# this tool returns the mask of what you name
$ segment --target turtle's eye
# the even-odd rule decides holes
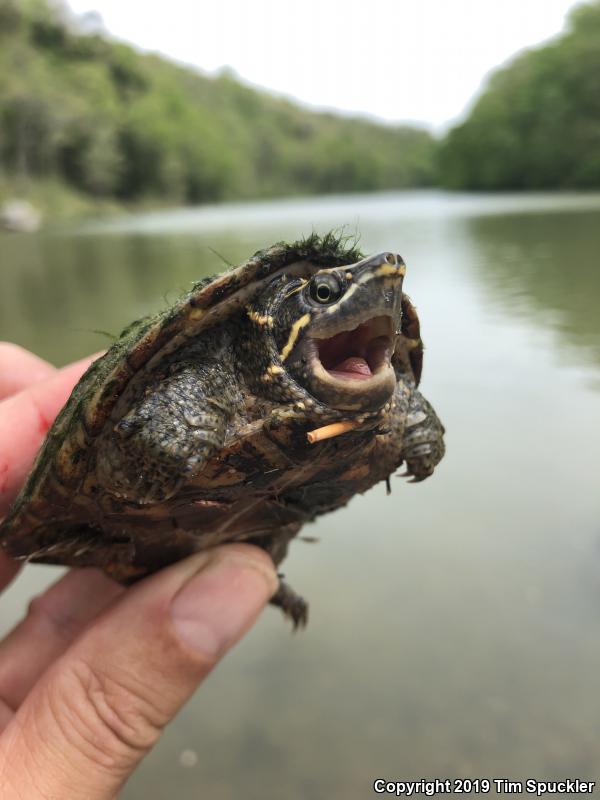
[[[311,299],[317,303],[325,305],[330,304],[338,300],[342,293],[342,285],[340,279],[333,273],[326,273],[324,274],[315,276],[311,281],[309,291]]]

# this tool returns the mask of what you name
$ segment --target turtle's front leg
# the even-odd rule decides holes
[[[402,456],[406,464],[407,474],[413,476],[411,482],[420,482],[432,474],[435,467],[444,456],[445,448],[443,437],[445,430],[431,405],[421,394],[418,390],[414,389],[410,396],[402,449]]]
[[[233,378],[221,362],[200,362],[189,361],[177,363],[160,375],[152,387],[135,399],[129,411],[116,424],[100,446],[97,473],[101,483],[110,491],[128,500],[142,504],[161,502],[173,496],[183,483],[201,472],[208,458],[223,446],[228,423],[233,414],[238,396]]]

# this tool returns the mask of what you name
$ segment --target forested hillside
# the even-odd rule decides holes
[[[578,6],[570,16],[567,32],[544,46],[520,54],[510,65],[494,74],[487,88],[464,123],[450,131],[441,146],[439,156],[440,181],[449,188],[489,190],[506,189],[600,188],[600,1]]]
[[[452,129],[440,143],[424,130],[314,112],[247,86],[226,72],[214,78],[151,54],[144,54],[101,33],[87,33],[57,0],[0,0],[0,198],[33,193],[46,184],[93,203],[197,203],[226,199],[415,187],[437,184],[456,189],[495,190],[600,187],[600,0],[581,5],[572,12],[566,32],[546,45],[523,53],[493,75],[465,122]],[[57,192],[49,192],[45,205],[51,204]]]
[[[228,198],[244,198],[309,193],[358,191],[432,184],[435,142],[427,132],[409,127],[393,127],[311,111],[248,87],[226,74],[213,78],[154,55],[143,54],[102,34],[85,35],[62,7],[39,0],[0,0],[0,180],[25,186],[44,180],[55,180],[89,196],[130,201],[152,198],[165,202],[195,203]]]

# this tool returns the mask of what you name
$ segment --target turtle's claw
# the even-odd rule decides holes
[[[280,580],[279,587],[271,599],[270,604],[280,607],[285,616],[291,619],[294,631],[304,628],[308,620],[308,603],[286,583]]]

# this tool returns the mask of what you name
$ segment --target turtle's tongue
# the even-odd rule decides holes
[[[367,362],[363,357],[353,356],[345,359],[328,371],[337,378],[359,380],[365,380],[372,377],[372,372]]]

